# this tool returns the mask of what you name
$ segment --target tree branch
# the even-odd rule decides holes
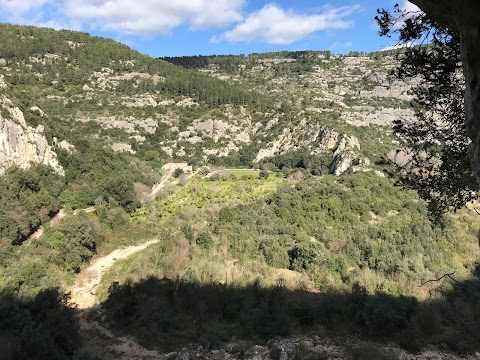
[[[419,287],[423,287],[425,285],[430,282],[437,282],[441,280],[446,277],[453,279],[454,278],[450,277],[456,273],[454,272],[446,274],[445,274],[437,279],[433,279],[426,281],[420,285],[419,286]]]

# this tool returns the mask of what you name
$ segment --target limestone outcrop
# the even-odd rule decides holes
[[[370,164],[369,160],[358,154],[358,150],[360,150],[360,144],[358,140],[355,136],[349,136],[343,133],[333,130],[328,127],[317,124],[313,126],[306,132],[306,123],[300,123],[298,127],[291,129],[286,128],[281,135],[266,147],[260,150],[254,162],[258,162],[269,157],[280,155],[292,150],[298,149],[300,144],[307,147],[312,154],[332,154],[332,161],[329,167],[330,173],[339,176],[348,172],[354,172],[359,170]],[[299,136],[302,136],[302,141]]]
[[[58,161],[57,155],[43,134],[44,128],[40,125],[36,128],[27,126],[23,113],[19,108],[13,106],[12,102],[6,98],[0,98],[0,109],[2,110],[0,114],[0,174],[3,174],[8,167],[15,165],[21,168],[27,168],[34,164],[43,164],[51,166],[59,175],[64,175],[64,170]]]
[[[460,35],[461,41],[461,55],[466,84],[465,99],[466,125],[468,135],[472,141],[468,153],[477,182],[480,184],[480,2],[477,0],[463,0],[454,2],[449,0],[409,0],[413,3],[420,7],[424,12],[444,26],[456,29]]]
[[[360,157],[353,151],[348,151],[344,152],[341,152],[335,155],[329,169],[331,174],[338,176],[347,173],[354,173],[360,171],[364,169],[371,164],[370,163],[369,159]]]
[[[327,128],[329,130],[324,129],[321,134],[323,138],[320,143],[320,148],[324,148],[324,151],[333,150],[333,159],[329,169],[330,173],[337,176],[347,173],[358,171],[371,164],[369,160],[358,155],[356,150],[360,150],[360,144],[358,140],[355,136],[348,136],[342,133],[338,133]]]

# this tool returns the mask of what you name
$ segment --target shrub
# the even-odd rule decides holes
[[[151,161],[155,160],[159,158],[160,154],[158,151],[154,150],[147,150],[144,154],[143,158],[147,161]]]
[[[180,176],[180,175],[184,174],[184,173],[183,169],[179,168],[178,168],[174,171],[173,175],[175,178],[179,178]]]
[[[269,172],[265,170],[261,170],[259,174],[259,178],[262,179],[268,179],[269,175]]]
[[[264,241],[260,246],[260,250],[261,250],[268,265],[278,268],[288,268],[290,264],[289,255],[286,249],[276,242],[272,241]]]
[[[203,230],[197,235],[196,240],[196,244],[202,248],[203,249],[208,250],[213,246],[214,242],[214,241],[211,234],[208,230]]]

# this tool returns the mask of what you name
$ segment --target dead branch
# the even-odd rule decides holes
[[[437,279],[432,279],[425,282],[418,286],[421,287],[422,287],[428,283],[433,282],[437,282],[441,280],[446,277],[448,277],[453,280],[456,281],[451,277],[456,273],[454,272],[446,274],[445,274]]]

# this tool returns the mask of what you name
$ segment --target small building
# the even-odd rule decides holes
[[[167,163],[162,166],[162,170],[169,171],[169,172],[173,171],[177,169],[181,169],[185,172],[192,172],[193,169],[191,165],[188,165],[188,163]]]

